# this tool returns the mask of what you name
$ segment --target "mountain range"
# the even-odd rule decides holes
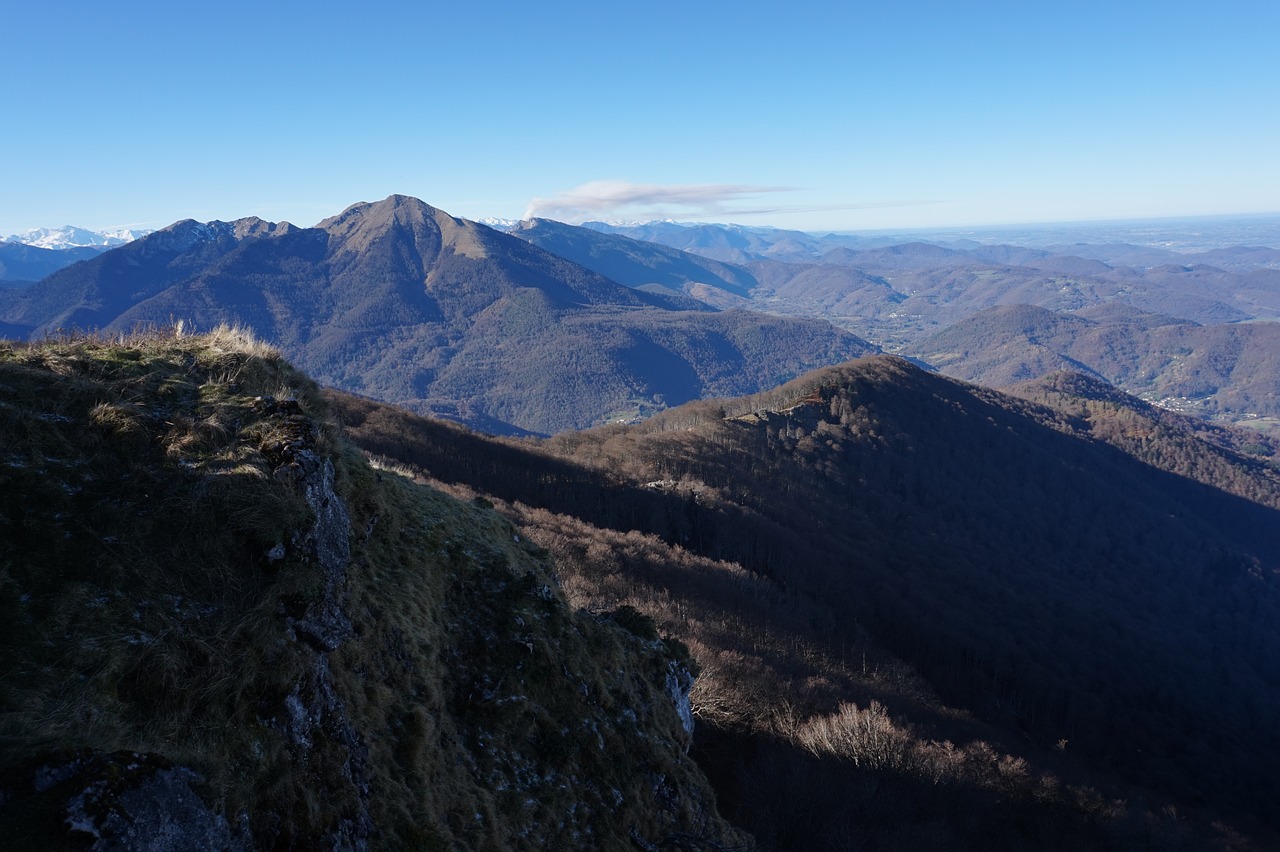
[[[0,288],[25,288],[55,272],[80,261],[90,259],[100,254],[104,249],[96,246],[74,247],[63,249],[46,248],[15,242],[0,241]]]
[[[115,275],[135,278],[138,303],[95,306],[87,284],[105,265],[57,279],[43,256],[8,260],[9,290],[0,289],[0,333],[19,338],[71,326],[123,329],[136,322],[242,322],[262,332],[323,381],[499,432],[541,432],[640,417],[686,399],[751,391],[808,369],[882,347],[960,377],[1000,386],[1063,368],[1088,370],[1142,397],[1218,420],[1270,429],[1280,409],[1272,363],[1279,357],[1274,319],[1280,315],[1280,250],[1259,246],[1229,246],[1205,237],[1203,251],[1185,251],[1113,241],[1122,231],[1099,231],[1112,242],[1017,245],[964,238],[927,242],[890,235],[809,234],[768,228],[661,222],[633,225],[495,222],[503,231],[547,252],[539,261],[509,241],[484,250],[506,258],[510,291],[467,302],[447,316],[423,313],[406,294],[427,281],[435,243],[413,244],[410,263],[371,259],[387,249],[365,244],[374,273],[351,261],[340,298],[324,292],[336,281],[330,256],[308,255],[295,231],[325,231],[326,245],[346,238],[329,232],[336,217],[308,230],[250,220],[218,225],[230,244],[266,238],[276,248],[226,259],[190,244],[172,268],[115,264]],[[549,306],[534,294],[548,281],[589,272],[633,292]],[[1057,327],[1093,329],[1066,339],[997,324],[1032,309],[1049,310]],[[212,273],[203,264],[226,265],[223,281],[256,281],[270,304],[230,304],[246,294],[193,282]],[[441,244],[459,283],[474,280],[469,264],[490,262]],[[261,270],[253,265],[288,242],[303,253],[284,268]],[[753,375],[759,334],[767,335],[775,362]],[[344,304],[363,299],[365,312],[387,307],[388,317],[343,316]],[[597,321],[609,303],[629,307],[627,322]],[[457,227],[493,235],[469,240],[502,240],[485,226],[447,216]],[[378,290],[390,269],[403,279],[393,299]],[[1170,319],[1163,330],[1134,330],[1147,314]],[[391,336],[352,331],[350,325],[398,328]],[[540,382],[545,375],[570,389],[560,393]],[[824,320],[857,337],[843,336],[811,321]],[[0,267],[6,251],[36,249],[0,243]],[[516,346],[531,356],[525,364],[510,356]],[[531,394],[555,400],[530,407]],[[1115,353],[1103,341],[1128,341]],[[196,228],[196,223],[179,223],[165,231]],[[446,301],[462,291],[446,285]],[[790,327],[782,316],[810,323]],[[151,292],[160,281],[173,290]]]
[[[616,239],[629,236],[719,261],[718,280],[743,282],[746,306],[779,315],[824,318],[891,351],[916,358],[954,376],[1000,387],[1060,369],[1086,369],[1142,397],[1218,420],[1271,428],[1280,412],[1280,387],[1274,366],[1280,357],[1280,250],[1259,246],[1226,246],[1191,252],[1128,243],[1056,244],[1035,247],[957,240],[947,244],[839,235],[816,236],[762,228],[664,223],[620,227],[588,222],[571,240],[562,235],[546,244],[607,275]],[[709,280],[684,290],[709,301],[725,300],[728,289]],[[581,230],[606,233],[595,245]],[[1063,334],[1046,334],[1048,324]],[[526,231],[537,240],[538,226]]]
[[[1280,845],[1270,780],[1280,743],[1269,712],[1280,700],[1280,441],[1225,424],[1270,411],[1276,390],[1271,249],[1216,247],[1193,256],[1135,244],[977,245],[680,225],[686,248],[537,219],[497,231],[400,195],[302,227],[254,219],[174,225],[0,294],[0,334],[31,340],[0,345],[0,611],[7,641],[0,644],[0,830],[56,843],[160,830],[168,816],[223,848],[393,845],[456,848],[1262,849]],[[290,368],[276,350],[231,327],[254,330],[328,389]]]
[[[522,222],[507,231],[513,235],[628,286],[644,289],[674,290],[715,306],[726,307],[748,305],[751,292],[759,283],[751,273],[743,268],[659,244],[617,235],[606,234],[545,219],[533,219]]]
[[[70,225],[57,228],[35,228],[0,240],[0,242],[8,242],[28,245],[46,249],[59,250],[88,247],[111,248],[125,244],[153,232],[151,229],[141,229],[121,228],[101,230],[91,230]]]
[[[882,244],[879,240],[849,235],[814,235],[804,232],[765,227],[661,221],[629,225],[617,225],[596,221],[589,221],[580,226],[587,229],[664,245],[726,262],[745,263],[755,260],[770,259],[797,261],[810,260],[835,247]]]
[[[448,215],[416,199],[396,195],[376,204],[358,204],[310,229],[246,218],[232,223],[183,221],[0,299],[0,332],[37,337],[62,329],[92,328],[110,332],[183,320],[200,329],[226,323],[241,325],[274,342],[319,381],[500,432],[524,430],[543,433],[639,416],[692,398],[757,391],[815,367],[875,350],[869,343],[818,320],[784,318],[734,310],[720,311],[678,292],[630,288],[515,237]]]
[[[0,239],[0,288],[12,288],[25,287],[65,267],[149,234],[152,230],[121,229],[93,231],[73,226],[66,226],[59,228],[41,228]]]
[[[1006,305],[983,310],[944,330],[916,342],[912,349],[919,357],[951,375],[1000,388],[1062,369],[1085,371],[1144,398],[1159,400],[1168,407],[1230,422],[1265,423],[1280,417],[1280,324],[1269,322],[1204,325],[1112,304],[1059,313],[1028,305]]]

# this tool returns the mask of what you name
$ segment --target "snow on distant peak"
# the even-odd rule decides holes
[[[151,229],[117,228],[119,229],[110,229],[98,232],[109,241],[109,244],[121,244],[134,241],[155,231]],[[119,243],[110,243],[117,239]]]
[[[690,227],[696,226],[699,223],[695,223],[669,218],[662,219],[614,219],[605,221],[604,223],[613,227],[640,227],[658,225],[676,225]]]
[[[59,250],[81,247],[93,247],[110,248],[130,242],[152,232],[146,229],[132,229],[122,228],[97,231],[68,225],[58,228],[43,228],[31,229],[19,234],[8,237],[4,241],[24,244],[40,248]]]
[[[477,220],[479,224],[504,232],[509,232],[517,228],[522,222],[522,220],[505,218],[491,217],[487,217]]]

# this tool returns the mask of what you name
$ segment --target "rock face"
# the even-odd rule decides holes
[[[318,455],[315,448],[316,436],[313,425],[302,412],[297,401],[292,399],[279,401],[269,397],[256,399],[255,404],[261,411],[277,421],[276,431],[279,435],[271,445],[264,447],[264,454],[272,465],[273,478],[289,487],[304,499],[315,520],[308,530],[293,534],[292,549],[315,565],[324,585],[319,601],[307,603],[302,611],[287,618],[288,630],[319,652],[332,652],[352,633],[352,624],[342,608],[351,549],[350,545],[351,523],[345,504],[334,488],[335,470],[332,461]]]
[[[326,849],[365,850],[374,828],[368,807],[370,785],[366,768],[368,752],[352,723],[345,704],[335,688],[327,657],[355,632],[344,609],[351,552],[351,522],[345,503],[335,489],[335,469],[332,461],[317,454],[315,427],[294,398],[280,401],[268,397],[255,400],[262,412],[278,422],[272,430],[279,437],[263,451],[273,465],[272,477],[303,497],[315,520],[309,529],[293,534],[292,549],[318,571],[322,588],[318,599],[294,604],[294,612],[285,616],[286,633],[292,641],[305,643],[311,651],[298,650],[310,662],[284,701],[284,713],[277,715],[273,721],[284,729],[303,766],[312,758],[318,743],[324,740],[346,753],[339,772],[344,784],[357,790],[356,809],[320,841]]]
[[[38,809],[53,807],[62,821],[68,841],[91,850],[146,850],[150,852],[178,852],[195,849],[246,850],[253,848],[246,833],[231,826],[225,816],[212,810],[192,788],[204,781],[197,773],[184,767],[172,766],[159,755],[128,752],[106,753],[86,752],[78,755],[50,758],[11,776],[5,787],[6,798],[19,798],[30,805],[34,801]]]
[[[672,660],[668,667],[665,683],[667,693],[680,719],[682,727],[691,739],[694,731],[694,724],[691,694],[695,679],[692,673],[682,663]]]
[[[718,817],[707,781],[688,757],[690,673],[662,642],[566,605],[547,557],[497,514],[372,468],[335,434],[315,386],[269,351],[229,332],[206,338],[141,340],[109,346],[89,341],[0,350],[0,433],[17,436],[0,454],[0,564],[0,670],[32,673],[0,693],[0,835],[15,848],[360,850],[370,848],[632,849],[693,842],[739,846],[746,840]]]

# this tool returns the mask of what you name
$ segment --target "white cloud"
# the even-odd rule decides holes
[[[771,216],[901,207],[927,206],[941,203],[933,200],[896,200],[834,205],[780,205],[752,204],[756,197],[772,193],[795,192],[796,188],[730,184],[643,184],[624,181],[600,180],[585,183],[549,198],[535,197],[528,206],[523,218],[541,217],[572,223],[596,219],[611,220],[679,220],[730,221],[728,217]]]
[[[747,215],[755,211],[739,208],[742,202],[761,194],[790,191],[789,188],[726,184],[644,184],[621,181],[598,180],[589,182],[557,194],[552,198],[532,198],[524,218],[540,217],[575,222],[604,218],[684,219],[713,217],[727,215]]]

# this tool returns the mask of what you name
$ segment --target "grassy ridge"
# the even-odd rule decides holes
[[[243,846],[365,845],[428,848],[632,848],[633,837],[655,844],[677,836],[736,846],[744,840],[720,821],[705,782],[685,752],[688,742],[668,690],[682,650],[602,616],[568,609],[545,555],[490,509],[461,502],[369,465],[336,434],[314,384],[246,335],[224,329],[195,339],[162,334],[114,341],[79,338],[0,350],[0,704],[1,834],[23,847],[42,848],[89,836],[67,828],[68,808],[89,778],[115,778],[102,810],[127,810],[134,776],[173,766],[191,770],[199,797]],[[336,573],[319,540],[346,556]]]

